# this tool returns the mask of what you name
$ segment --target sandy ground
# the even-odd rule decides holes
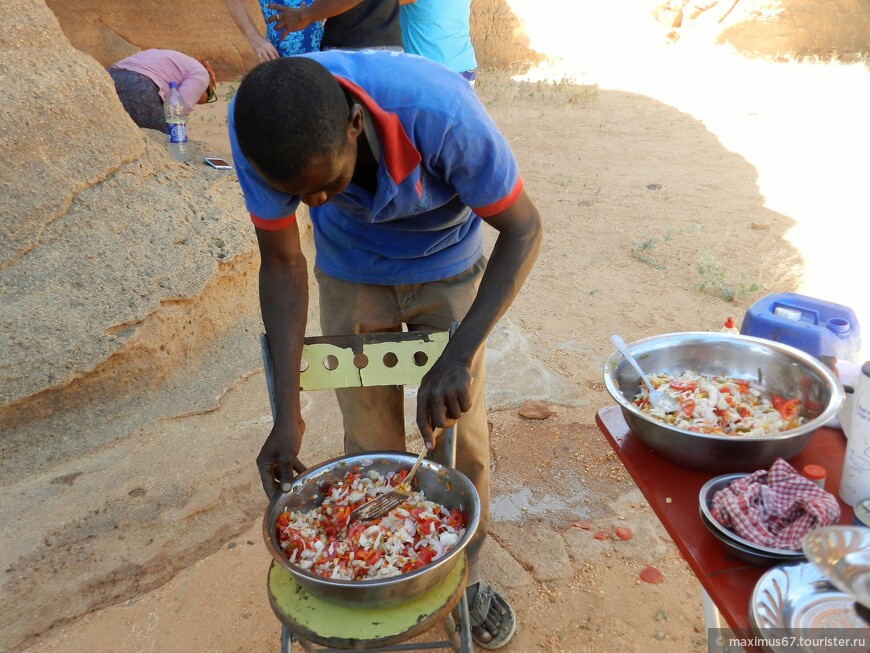
[[[748,306],[768,293],[795,290],[852,306],[870,324],[860,277],[861,241],[849,236],[867,204],[859,163],[870,149],[868,73],[864,66],[750,61],[721,49],[682,44],[614,54],[583,29],[587,45],[519,78],[482,69],[477,92],[516,149],[528,191],[544,217],[547,233],[539,263],[505,322],[525,334],[523,355],[545,366],[552,380],[528,386],[528,396],[544,399],[556,414],[543,422],[522,419],[515,408],[493,407],[494,521],[483,560],[488,579],[504,588],[520,615],[521,627],[506,651],[703,651],[706,640],[697,581],[594,425],[595,410],[612,403],[602,387],[600,369],[610,351],[609,335],[617,331],[628,340],[670,331],[718,330],[727,315],[740,319]],[[163,586],[52,629],[27,648],[28,653],[136,651],[278,651],[279,626],[265,595],[265,577],[269,559],[255,519],[246,533],[223,542],[219,551],[192,564]],[[249,406],[265,412],[262,375],[231,389],[221,400],[216,437],[251,419]],[[223,116],[233,83],[223,83],[218,104],[198,108],[189,131],[214,154],[228,156]],[[594,531],[631,527],[633,538],[595,540]],[[649,564],[665,575],[662,584],[644,584],[637,574]],[[500,362],[503,372],[520,368],[517,361]],[[591,523],[589,531],[574,526],[580,519]]]

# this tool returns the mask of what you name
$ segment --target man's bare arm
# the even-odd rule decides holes
[[[502,317],[519,292],[537,258],[543,235],[543,229],[539,213],[524,190],[512,205],[496,215],[486,218],[485,223],[495,228],[499,233],[490,257],[475,300],[442,354],[424,378],[418,392],[417,423],[426,444],[433,443],[432,435],[434,428],[451,426],[470,407],[468,400],[471,381],[470,369],[473,358],[498,320]]]
[[[298,223],[294,223],[279,231],[256,230],[261,257],[259,291],[262,317],[268,339],[272,360],[275,401],[275,422],[256,460],[264,489],[270,498],[281,487],[292,480],[294,472],[302,467],[297,458],[302,442],[305,426],[301,415],[299,373],[308,312],[308,278],[307,263],[301,247]]]
[[[262,35],[255,25],[248,12],[244,4],[243,0],[225,0],[225,4],[231,17],[241,32],[247,39],[252,49],[257,56],[258,60],[261,62],[279,58],[279,54],[272,44]]]

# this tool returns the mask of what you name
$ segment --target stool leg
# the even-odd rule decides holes
[[[459,627],[451,612],[442,621],[443,628],[445,632],[450,649],[455,653],[461,653],[461,639],[459,635]]]
[[[459,616],[460,638],[461,653],[473,653],[473,643],[471,635],[470,615],[468,601],[465,592],[463,592],[458,607]]]
[[[282,624],[281,641],[281,653],[290,653],[292,650],[292,642],[290,632],[286,625]]]

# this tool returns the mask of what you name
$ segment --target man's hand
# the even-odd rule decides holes
[[[426,448],[431,450],[434,446],[434,428],[448,428],[454,425],[463,413],[471,408],[470,387],[473,380],[468,366],[457,361],[451,360],[443,354],[422,379],[418,392],[417,405],[417,424],[423,437]]]
[[[266,7],[276,11],[277,13],[269,18],[267,22],[274,23],[275,30],[282,39],[290,32],[301,31],[314,21],[306,18],[305,11],[308,7],[289,7],[279,4],[270,4]]]
[[[305,428],[304,422],[300,417],[294,428],[289,431],[276,421],[256,460],[265,494],[271,499],[280,489],[284,490],[287,484],[291,483],[295,475],[305,470],[305,466],[297,458]]]

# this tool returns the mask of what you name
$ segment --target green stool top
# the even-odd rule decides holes
[[[282,622],[296,636],[323,646],[349,650],[361,650],[392,645],[409,639],[427,630],[451,611],[459,601],[465,588],[468,573],[466,556],[463,555],[450,573],[437,585],[420,596],[403,603],[386,607],[351,607],[329,602],[315,595],[300,585],[288,571],[273,560],[268,574],[268,590],[270,602],[275,613]]]

